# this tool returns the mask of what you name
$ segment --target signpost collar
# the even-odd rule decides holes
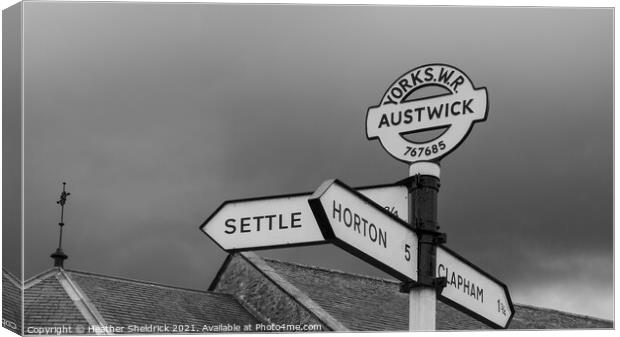
[[[440,165],[437,163],[424,161],[426,162],[417,162],[410,165],[409,172],[409,176],[422,175],[426,175],[433,176],[439,179],[440,177]]]

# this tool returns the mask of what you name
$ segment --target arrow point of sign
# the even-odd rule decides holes
[[[448,287],[444,288],[440,295],[440,300],[456,308],[489,325],[498,328],[507,328],[515,313],[514,306],[512,302],[508,288],[505,284],[453,251],[442,245],[437,247],[437,264],[438,268],[435,275],[439,276],[448,277],[448,270],[450,270],[453,278],[457,275],[465,280],[473,281],[473,283],[480,286],[485,295],[486,302],[474,300],[466,291],[462,291],[454,282],[448,283]],[[441,276],[439,272],[440,268],[446,273]],[[508,316],[505,311],[509,311]],[[445,267],[438,267],[441,265]]]
[[[229,203],[229,201],[224,201],[203,223],[199,226],[199,230],[204,234],[211,240],[219,247],[223,250],[229,252],[229,253],[233,252],[232,250],[224,248],[220,242],[211,234],[209,232],[206,227],[216,215],[218,215]]]
[[[216,208],[211,214],[199,227],[200,231],[201,231],[209,236],[205,228],[210,221],[229,203],[229,201],[225,201]]]

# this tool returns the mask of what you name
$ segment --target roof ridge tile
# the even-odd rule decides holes
[[[24,282],[23,289],[27,289],[40,282],[54,275],[60,271],[60,267],[52,267],[42,272],[31,277]]]
[[[73,302],[74,305],[82,315],[85,320],[92,326],[104,327],[108,325],[107,323],[97,308],[92,302],[87,295],[81,288],[76,281],[72,280],[71,275],[66,271],[60,268],[60,272],[55,276],[66,293]]]
[[[2,269],[3,276],[7,278],[11,284],[12,284],[18,288],[21,289],[23,288],[23,282],[22,282],[12,273],[5,268],[3,266]]]
[[[237,295],[231,295],[241,306],[258,320],[261,321],[266,324],[270,324],[272,323],[270,319],[264,315],[256,308],[250,303],[244,300],[244,299]]]

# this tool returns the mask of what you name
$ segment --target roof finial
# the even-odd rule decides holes
[[[64,268],[64,260],[69,257],[63,252],[62,247],[62,238],[64,223],[64,206],[70,193],[65,191],[66,182],[63,182],[63,188],[62,192],[60,196],[60,200],[57,201],[57,204],[60,204],[61,208],[60,222],[58,223],[59,227],[59,242],[58,247],[54,253],[50,255],[54,260],[54,266]]]

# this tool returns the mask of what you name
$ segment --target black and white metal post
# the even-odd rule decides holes
[[[419,232],[418,253],[418,281],[403,283],[401,290],[409,293],[409,331],[433,331],[436,327],[436,309],[437,291],[445,286],[445,279],[439,279],[435,277],[436,263],[436,245],[445,242],[445,235],[438,232],[439,228],[437,220],[437,196],[440,185],[440,168],[438,164],[433,162],[418,162],[410,166],[408,182],[409,194],[409,225]]]

